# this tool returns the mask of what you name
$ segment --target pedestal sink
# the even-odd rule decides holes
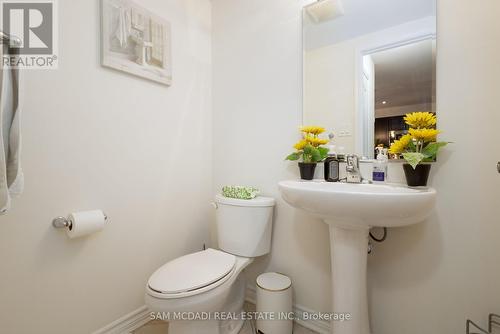
[[[435,204],[436,191],[432,188],[416,189],[400,185],[331,183],[318,180],[310,181],[291,180],[279,182],[279,186],[283,199],[292,206],[305,211],[321,219],[329,225],[332,275],[332,304],[334,313],[349,313],[352,317],[347,321],[332,321],[331,326],[333,334],[370,334],[369,323],[366,280],[368,235],[370,227],[397,227],[409,225],[421,222],[429,215]]]

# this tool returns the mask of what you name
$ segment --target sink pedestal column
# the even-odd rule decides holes
[[[332,271],[332,304],[334,313],[342,313],[351,315],[349,320],[331,322],[332,333],[337,334],[370,334],[369,323],[367,293],[367,257],[369,228],[362,226],[354,226],[339,224],[338,222],[326,221],[329,226],[330,236],[331,267]]]

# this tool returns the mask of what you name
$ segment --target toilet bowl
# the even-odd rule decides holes
[[[147,283],[145,298],[146,304],[155,315],[169,322],[168,334],[235,334],[239,332],[244,322],[242,315],[245,296],[245,283],[242,272],[255,258],[269,253],[271,241],[273,208],[275,203],[273,198],[258,197],[251,200],[230,199],[218,195],[215,200],[217,232],[220,250],[208,249],[180,257],[167,263],[154,272]]]

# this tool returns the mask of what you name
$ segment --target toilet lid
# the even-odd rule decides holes
[[[199,252],[183,256],[167,263],[158,269],[150,278],[148,284],[151,289],[158,292],[168,294],[175,294],[195,290],[209,285],[220,280],[231,272],[235,265],[236,261],[236,256],[224,252],[212,249],[208,249]]]

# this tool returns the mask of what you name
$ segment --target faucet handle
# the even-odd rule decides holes
[[[361,183],[363,179],[360,172],[359,167],[359,158],[356,154],[350,154],[346,156],[346,162],[347,182],[350,183]]]
[[[357,155],[353,154],[350,154],[346,156],[346,161],[348,166],[358,167],[359,165],[359,157]]]

